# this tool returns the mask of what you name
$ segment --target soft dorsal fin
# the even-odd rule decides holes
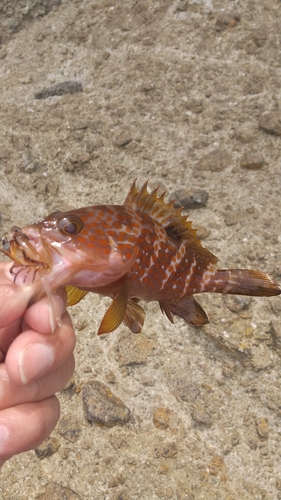
[[[165,192],[158,196],[158,187],[154,189],[150,194],[147,188],[148,182],[147,180],[139,190],[136,187],[136,181],[134,181],[124,203],[126,207],[144,213],[160,224],[165,230],[170,237],[176,240],[185,241],[189,245],[196,248],[200,251],[204,253],[208,261],[213,264],[217,263],[217,258],[201,245],[200,241],[196,235],[197,230],[192,228],[192,222],[187,220],[187,216],[182,215],[182,208],[174,209],[174,201],[164,202]]]

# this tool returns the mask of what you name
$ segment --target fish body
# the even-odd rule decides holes
[[[27,284],[37,280],[42,286],[42,290],[50,296],[53,290],[66,286],[69,306],[79,302],[89,291],[113,298],[113,300],[102,321],[98,333],[107,333],[114,330],[123,322],[135,333],[141,332],[145,314],[138,301],[158,301],[161,309],[172,323],[175,314],[194,326],[208,323],[207,315],[194,297],[197,293],[210,292],[263,296],[279,295],[281,291],[277,283],[266,274],[256,271],[235,269],[216,270],[217,258],[208,250],[202,246],[190,221],[181,214],[181,209],[174,209],[173,202],[165,203],[163,194],[159,197],[157,188],[149,194],[146,182],[139,191],[134,182],[123,205],[100,205],[64,212],[55,212],[42,221],[21,229],[14,226],[11,241],[3,239],[3,252],[15,261],[11,270],[17,285]]]

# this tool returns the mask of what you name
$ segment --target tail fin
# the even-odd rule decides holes
[[[204,291],[209,292],[214,292],[226,294],[248,295],[253,296],[273,296],[281,294],[281,289],[277,282],[266,274],[262,272],[252,270],[234,269],[228,270],[216,270],[210,279]]]

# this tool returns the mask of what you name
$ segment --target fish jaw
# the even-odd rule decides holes
[[[41,231],[40,223],[21,229],[16,227],[12,229],[11,241],[3,240],[3,252],[15,262],[12,271],[15,284],[20,285],[29,284],[38,279],[44,280],[44,286],[54,289],[68,285],[93,288],[108,285],[125,275],[135,262],[138,252],[138,247],[132,247],[124,252],[110,236],[108,240],[108,251],[102,251],[97,242],[96,248],[87,249],[76,245],[71,241],[58,241],[52,238],[51,231]]]

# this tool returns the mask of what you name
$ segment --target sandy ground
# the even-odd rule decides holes
[[[219,257],[220,267],[247,267],[265,270],[281,281],[281,245],[280,102],[280,3],[276,0],[189,0],[123,1],[105,0],[67,1],[58,2],[36,1],[4,2],[2,6],[1,89],[0,204],[2,236],[13,226],[29,224],[55,210],[109,202],[123,202],[132,180],[137,176],[139,184],[150,177],[152,187],[159,184],[170,193],[179,187],[204,189],[210,195],[206,207],[190,211],[190,216],[209,249]],[[281,298],[241,300],[209,295],[199,299],[210,317],[210,325],[196,330],[179,320],[172,326],[162,315],[157,304],[149,304],[142,334],[134,336],[123,326],[105,338],[97,338],[96,332],[108,301],[92,295],[71,310],[77,332],[76,369],[73,381],[61,395],[62,420],[49,442],[50,455],[40,460],[34,451],[13,458],[1,469],[0,498],[4,500],[32,500],[36,498],[118,500],[152,500],[157,499],[276,500],[281,498],[281,398],[280,394]],[[84,416],[81,390],[88,381],[102,381],[131,411],[128,424],[107,428],[89,424]],[[68,80],[82,85],[84,91],[46,97],[43,90]]]

